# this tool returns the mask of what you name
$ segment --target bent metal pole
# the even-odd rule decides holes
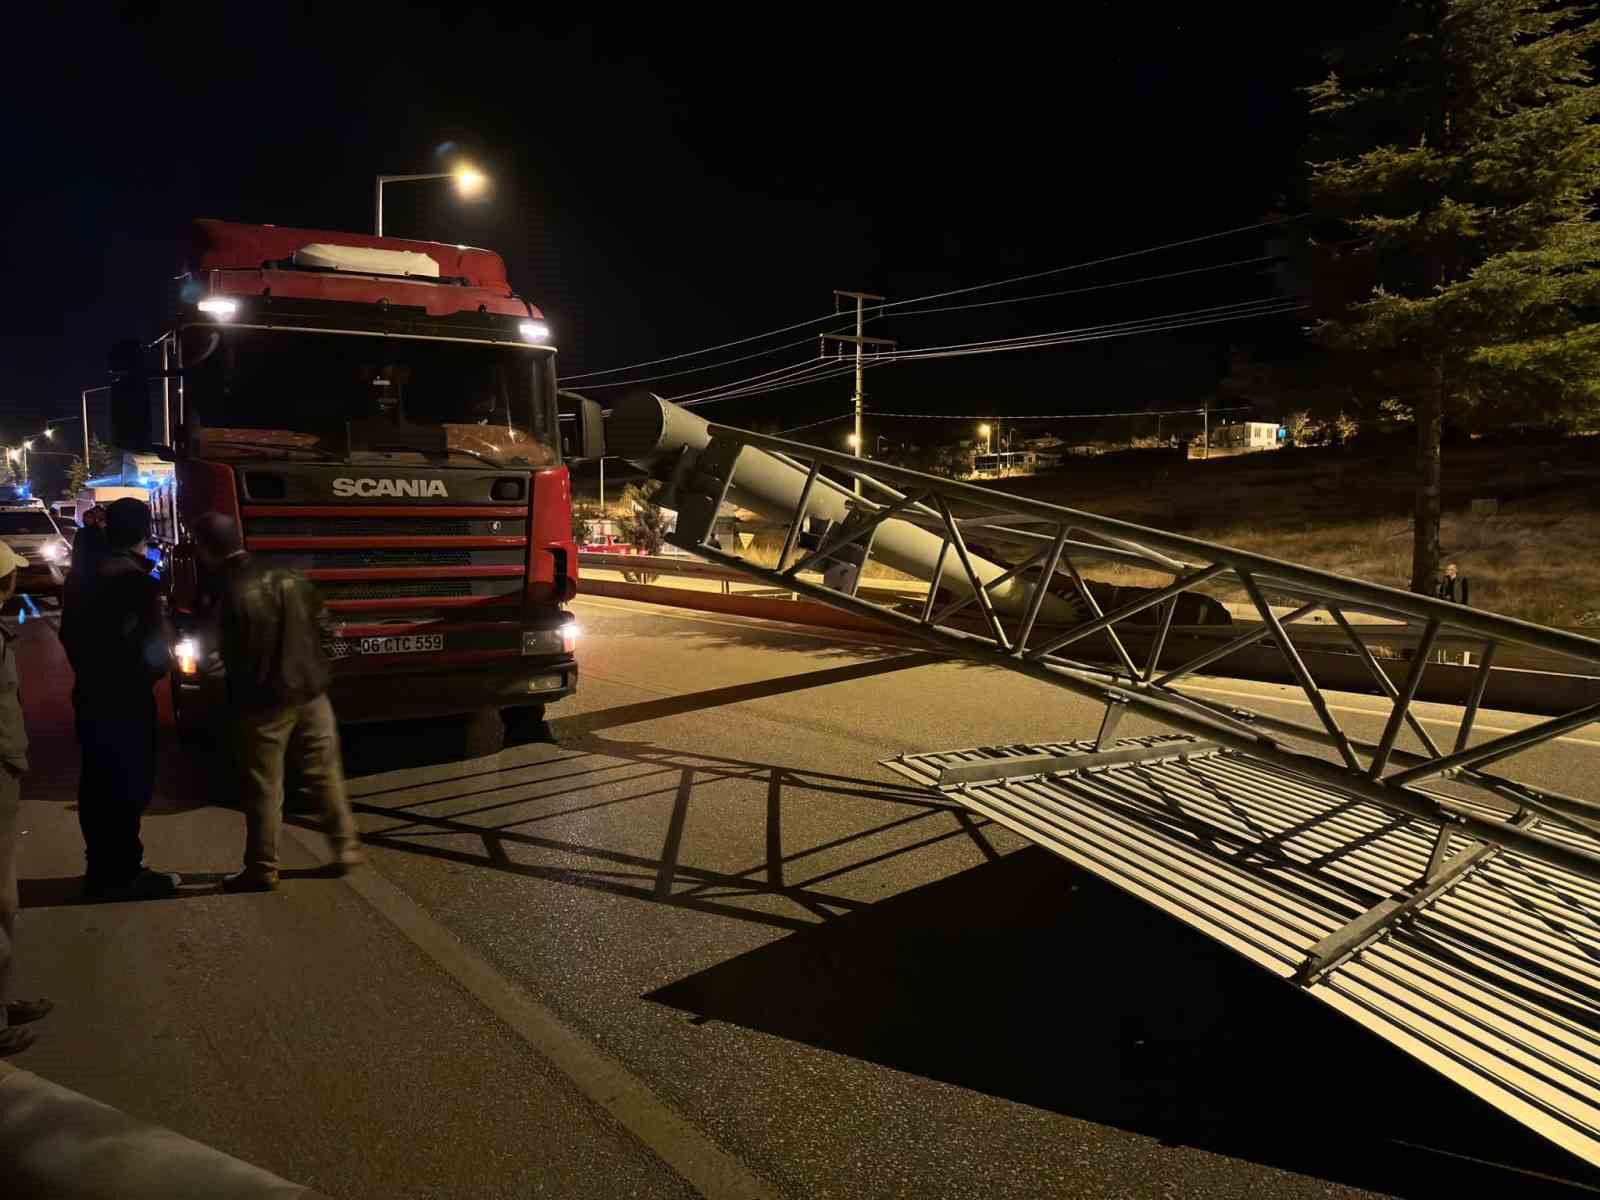
[[[806,517],[842,523],[860,501],[849,488],[819,475],[807,490],[807,473],[764,451],[747,447],[741,455],[728,495],[738,505],[781,523],[792,519],[804,495]],[[674,463],[681,454],[699,455],[710,444],[709,423],[692,412],[651,394],[624,398],[613,407],[608,422],[608,451],[654,473]],[[942,553],[945,538],[908,520],[883,520],[872,543],[872,558],[918,579],[931,580],[937,574],[940,585],[959,597],[973,595],[975,590],[956,555]],[[986,586],[994,608],[1011,616],[1024,614],[1035,587],[1018,573],[1000,582],[1009,569],[968,550],[973,571]],[[1047,593],[1039,615],[1041,620],[1058,623],[1076,621],[1082,614],[1071,599]]]

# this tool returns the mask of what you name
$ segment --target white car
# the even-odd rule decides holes
[[[0,507],[0,538],[27,561],[21,570],[17,586],[17,592],[37,595],[59,593],[70,557],[70,546],[51,514],[39,503],[28,505],[11,505]]]

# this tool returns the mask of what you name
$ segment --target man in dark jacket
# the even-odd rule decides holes
[[[314,586],[292,569],[256,565],[244,550],[238,526],[229,518],[210,514],[196,523],[195,538],[198,554],[217,584],[219,644],[241,776],[246,838],[243,870],[223,881],[227,891],[268,891],[278,883],[278,840],[281,827],[286,760],[292,759],[303,787],[322,812],[337,871],[342,873],[364,861],[345,787],[337,725],[326,693],[331,673],[322,646],[322,602]]]
[[[63,586],[62,605],[57,635],[65,647],[75,635],[74,622],[82,613],[84,596],[98,570],[99,563],[106,553],[106,506],[96,504],[87,510],[72,544],[70,565]]]
[[[149,509],[142,501],[124,497],[107,506],[105,550],[77,586],[65,594],[61,638],[76,677],[73,694],[82,759],[79,792],[79,818],[86,849],[86,892],[92,896],[158,897],[173,894],[181,881],[178,875],[146,869],[140,835],[141,820],[153,797],[158,724],[153,685],[169,671],[169,653],[158,589],[150,577],[146,554],[150,529]]]

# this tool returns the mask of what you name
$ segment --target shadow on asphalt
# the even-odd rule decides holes
[[[987,822],[918,788],[856,777],[660,747],[650,742],[614,740],[592,733],[517,765],[518,781],[502,783],[498,763],[449,779],[450,792],[413,802],[414,783],[355,795],[355,812],[386,818],[396,823],[362,833],[365,844],[790,930],[802,929],[864,904],[821,885],[842,874],[956,838],[970,838],[986,857],[999,857],[982,832]],[[743,872],[711,870],[680,861],[680,849],[696,790],[733,780],[755,781],[765,789],[767,802],[762,814],[764,856]],[[599,808],[656,802],[670,795],[674,802],[660,853],[639,853],[632,842],[615,846],[578,842],[558,835],[562,826],[544,824]],[[801,795],[812,801],[834,798],[881,806],[860,828],[821,846],[786,850],[781,825],[784,804]],[[797,884],[786,875],[786,865],[824,850],[833,851],[857,843],[869,847],[859,860]],[[769,895],[793,905],[792,912],[773,912],[744,902]],[[925,836],[885,852],[878,838],[925,832]],[[525,861],[529,850],[560,854],[561,865]],[[440,802],[473,801],[471,808],[427,812]],[[592,794],[600,775],[613,794],[595,800]],[[440,839],[463,834],[473,850]]]
[[[344,727],[341,732],[346,775],[353,779],[372,774],[465,761],[524,745],[552,741],[571,746],[591,734],[618,726],[670,717],[908,669],[943,660],[937,655],[896,650],[890,657],[870,657],[849,664],[654,699],[551,719],[547,726],[523,713],[504,720],[492,709],[463,718],[441,718]],[[487,770],[491,774],[501,769],[496,763]]]
[[[1293,988],[1170,919],[1039,849],[1030,848],[807,928],[646,996],[706,1020],[719,1020],[1077,1118],[1408,1198],[1512,1193],[1527,1198],[1590,1195],[1600,1177],[1520,1126]]]

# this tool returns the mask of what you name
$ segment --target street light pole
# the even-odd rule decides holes
[[[375,176],[375,236],[383,237],[383,188],[386,183],[455,179],[459,194],[470,196],[480,192],[487,182],[486,177],[474,168],[464,165],[453,171]]]
[[[112,390],[109,384],[83,389],[81,393],[81,416],[83,443],[83,458],[86,470],[90,469],[91,465],[90,448],[90,430],[87,407],[88,397],[91,393]]]

